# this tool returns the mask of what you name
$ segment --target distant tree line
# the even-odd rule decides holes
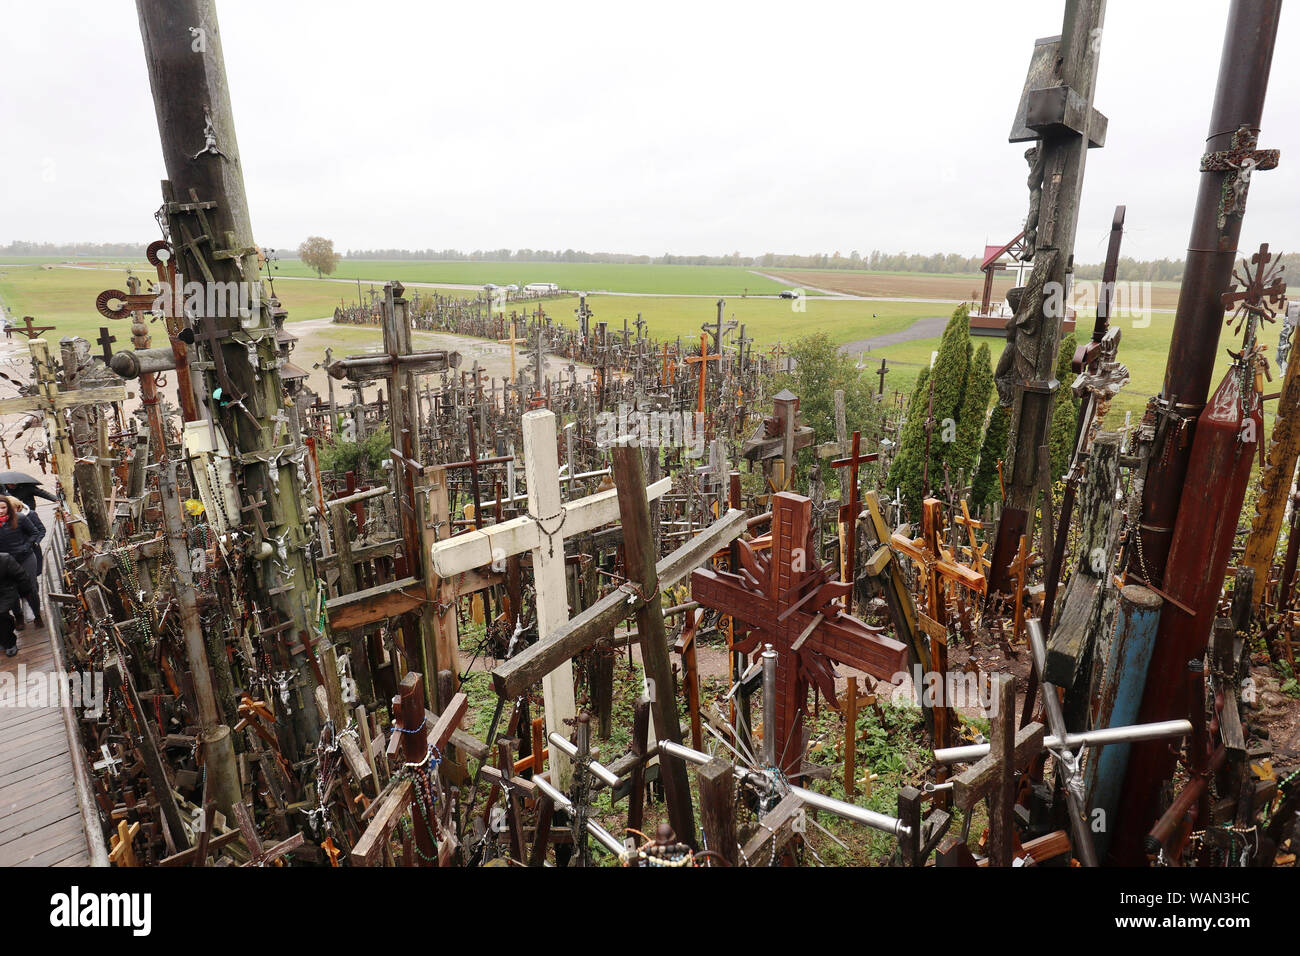
[[[58,256],[101,257],[133,257],[142,258],[149,242],[115,242],[97,243],[91,242],[61,243],[38,242],[15,240],[6,245],[0,245],[0,254],[11,256],[49,257]]]
[[[760,256],[743,256],[737,251],[729,255],[639,255],[572,250],[496,249],[465,252],[460,249],[348,249],[343,258],[359,260],[430,260],[453,261],[598,263],[610,264],[725,266],[766,269],[837,269],[948,274],[978,273],[983,257],[955,254],[885,253],[875,249],[864,257],[855,249],[845,256],[840,253],[805,255],[766,253]],[[18,240],[0,246],[0,255],[19,256],[140,257],[148,242],[80,243],[55,243]],[[1164,258],[1149,260],[1120,257],[1118,276],[1127,281],[1179,281],[1182,276],[1184,260]],[[1100,280],[1103,264],[1076,264],[1076,279]],[[1279,256],[1291,274],[1300,268],[1300,252]]]

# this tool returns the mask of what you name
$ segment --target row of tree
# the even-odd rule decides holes
[[[877,249],[864,256],[854,249],[847,257],[840,253],[804,255],[766,253],[760,256],[742,256],[738,250],[729,255],[665,255],[656,256],[564,250],[502,249],[465,251],[432,249],[349,249],[341,258],[364,260],[551,262],[654,265],[732,266],[747,268],[789,269],[834,269],[949,274],[978,273],[983,257],[946,253],[883,253]],[[0,255],[20,257],[80,256],[85,257],[139,257],[147,242],[57,243],[16,240],[0,247]],[[1144,260],[1121,257],[1117,276],[1125,281],[1177,281],[1182,278],[1184,260],[1167,258]],[[1101,263],[1076,265],[1076,279],[1100,280],[1103,268]],[[1300,267],[1300,252],[1280,255],[1279,260],[1293,271]],[[333,266],[320,269],[324,275],[333,271]],[[339,260],[331,245],[329,253]],[[320,237],[310,237],[308,244]]]

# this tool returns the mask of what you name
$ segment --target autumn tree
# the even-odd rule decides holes
[[[301,261],[318,272],[318,277],[332,274],[336,269],[340,256],[334,250],[332,240],[317,236],[307,238],[298,248],[298,254]]]

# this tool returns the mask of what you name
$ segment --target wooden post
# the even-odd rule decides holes
[[[857,734],[856,725],[858,710],[857,678],[850,676],[844,700],[845,729],[844,740],[844,788],[848,799],[852,800],[856,793],[856,781],[855,774]]]
[[[424,726],[426,705],[423,684],[419,674],[408,672],[401,681],[399,698],[394,701],[401,716],[401,728],[394,731],[400,734],[403,759],[410,764],[418,764],[425,760],[428,752],[427,733],[416,729]],[[438,858],[438,848],[432,830],[435,809],[431,806],[419,806],[420,798],[418,794],[413,796],[412,827],[414,831],[419,866],[435,866]]]
[[[707,848],[719,854],[732,866],[738,865],[739,846],[736,835],[735,806],[734,790],[735,777],[731,763],[720,757],[715,757],[698,770],[698,786],[700,795],[702,827]]]
[[[988,855],[990,866],[1010,867],[1012,860],[1015,841],[1015,787],[1014,783],[1016,722],[1015,717],[1015,680],[1011,675],[999,673],[992,675],[992,696],[998,711],[990,717],[990,757],[997,767],[997,775],[990,792]]]
[[[306,497],[299,486],[298,469],[282,461],[272,417],[283,401],[278,349],[269,300],[261,294],[257,247],[254,241],[224,63],[221,35],[214,0],[137,0],[137,10],[168,182],[164,185],[164,205],[179,271],[186,280],[245,290],[252,301],[251,315],[199,313],[189,331],[206,342],[215,368],[203,373],[207,397],[218,387],[237,403],[222,414],[209,399],[212,417],[231,416],[221,425],[231,439],[231,450],[242,458],[242,486],[253,496],[265,494],[279,538],[288,542],[284,587],[276,587],[274,574],[256,575],[257,584],[249,598],[256,607],[275,610],[297,636],[313,633],[310,612],[318,583],[306,553],[307,530],[303,515]],[[306,649],[300,638],[292,648],[295,682],[305,699],[311,700],[314,687]],[[300,741],[317,741],[320,727],[314,707],[300,707],[294,714]],[[230,334],[237,329],[259,333],[253,354]],[[205,52],[195,53],[191,28],[202,24]]]
[[[642,456],[639,448],[624,444],[611,450],[612,468],[618,493],[618,502],[625,543],[625,556],[628,581],[639,589],[646,601],[637,608],[636,619],[645,671],[650,683],[651,707],[654,717],[656,739],[682,744],[682,737],[667,640],[656,572],[656,543],[650,533],[649,505],[645,487]],[[694,815],[686,766],[680,758],[660,757],[670,822],[680,841],[695,846]]]
[[[644,697],[637,700],[634,706],[633,728],[630,746],[631,753],[639,758],[629,778],[628,828],[642,830],[643,824],[645,797],[645,755],[648,749],[650,706],[649,700]]]

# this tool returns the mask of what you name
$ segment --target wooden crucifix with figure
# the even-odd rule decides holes
[[[848,593],[852,583],[838,581],[830,572],[833,562],[821,567],[809,567],[812,529],[810,498],[784,492],[772,496],[772,549],[762,556],[742,541],[737,542],[741,565],[734,574],[700,567],[691,574],[692,599],[729,615],[750,633],[732,646],[745,654],[771,643],[778,654],[777,677],[780,694],[776,702],[774,727],[764,727],[764,734],[774,734],[780,767],[787,775],[799,772],[803,759],[803,721],[810,682],[815,683],[828,701],[836,701],[833,664],[843,664],[887,680],[908,667],[908,647],[844,612],[838,599]]]

